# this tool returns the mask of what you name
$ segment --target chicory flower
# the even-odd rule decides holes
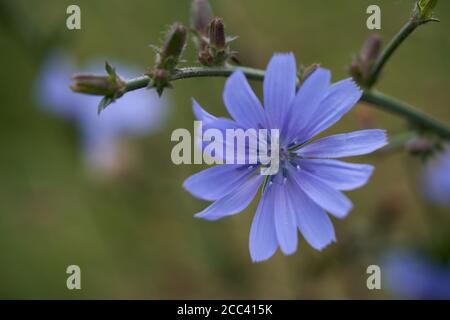
[[[357,103],[363,93],[350,78],[331,84],[331,72],[318,67],[296,91],[297,75],[296,61],[292,54],[275,54],[268,65],[263,83],[264,95],[264,109],[252,90],[243,72],[238,69],[228,78],[223,93],[224,103],[233,120],[216,117],[208,113],[194,100],[193,107],[196,117],[209,128],[214,128],[224,132],[228,129],[279,129],[279,151],[280,164],[278,173],[266,176],[260,174],[261,165],[237,164],[225,164],[212,167],[191,176],[184,183],[184,187],[197,198],[215,202],[195,216],[208,220],[215,220],[241,212],[249,205],[262,186],[262,193],[250,231],[249,247],[252,260],[258,262],[270,258],[279,246],[285,255],[293,254],[297,250],[298,240],[298,230],[313,248],[321,250],[336,240],[333,225],[327,212],[338,218],[345,218],[352,207],[352,202],[342,193],[365,185],[373,171],[372,165],[350,163],[332,159],[367,154],[384,146],[388,142],[384,130],[364,130],[330,136],[313,141],[311,139],[333,125]]]

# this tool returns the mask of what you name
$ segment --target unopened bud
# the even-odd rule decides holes
[[[91,75],[85,74],[80,74],[72,76],[74,84],[70,87],[72,91],[86,94],[104,96],[113,96],[124,85],[123,81],[118,78],[114,81],[112,80],[110,76]]]
[[[378,58],[379,55],[381,50],[382,40],[380,36],[376,34],[372,34],[365,42],[361,51],[361,60],[365,62],[374,61]]]
[[[206,35],[208,26],[212,19],[213,18],[212,11],[210,4],[208,0],[193,0],[191,7],[191,24],[194,29],[201,35]]]
[[[180,23],[175,23],[170,29],[167,35],[161,50],[161,59],[164,60],[171,58],[177,61],[181,55],[185,47],[186,43],[187,35],[187,31],[185,27]]]
[[[364,43],[359,55],[355,55],[352,60],[351,64],[347,67],[350,74],[357,83],[363,86],[365,86],[371,74],[372,68],[380,54],[382,44],[382,40],[380,36],[376,34],[372,34]]]
[[[433,11],[437,4],[438,0],[418,0],[416,3],[415,8],[413,12],[413,18],[415,19],[422,20],[426,20],[432,18],[433,14]]]
[[[226,45],[227,40],[226,39],[224,21],[220,18],[214,18],[211,22],[209,28],[209,38],[211,46],[215,48],[216,49],[224,49]]]

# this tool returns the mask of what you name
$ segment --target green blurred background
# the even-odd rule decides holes
[[[135,160],[125,173],[109,177],[97,178],[86,172],[79,155],[77,131],[70,123],[48,115],[38,108],[31,92],[46,47],[38,40],[56,33],[60,35],[56,45],[72,53],[81,64],[93,57],[128,61],[145,69],[153,64],[154,56],[148,44],[159,44],[168,25],[176,20],[189,24],[189,0],[77,1],[82,13],[82,30],[68,31],[65,24],[67,6],[75,2],[67,0],[15,1],[1,0],[13,13],[1,13],[0,40],[0,298],[106,298],[166,299],[209,298],[288,299],[311,298],[360,298],[375,299],[392,297],[384,290],[367,290],[367,265],[378,264],[382,253],[396,245],[413,245],[428,248],[439,255],[448,249],[449,216],[446,210],[433,207],[422,198],[418,185],[421,162],[402,151],[392,154],[367,157],[358,161],[376,164],[376,170],[368,186],[348,194],[356,207],[344,221],[334,220],[338,242],[318,253],[301,240],[297,253],[288,257],[278,253],[266,263],[252,264],[248,250],[248,236],[255,203],[242,214],[213,223],[191,217],[208,204],[191,197],[181,186],[185,178],[202,168],[197,165],[175,166],[170,159],[172,129],[183,127],[191,130],[193,118],[189,98],[194,97],[213,114],[226,115],[220,96],[225,79],[191,79],[175,83],[175,90],[167,92],[172,102],[170,119],[158,133],[130,141]],[[240,37],[233,45],[243,64],[263,69],[274,51],[294,51],[299,64],[321,63],[333,71],[333,81],[347,77],[345,67],[371,32],[366,27],[366,8],[371,4],[379,4],[382,12],[382,29],[378,32],[387,42],[408,19],[414,0],[350,0],[332,1],[268,0],[212,0],[214,14],[224,17],[229,33]],[[442,23],[422,26],[402,46],[387,65],[378,88],[450,123],[450,37],[450,1],[440,1],[435,11]],[[327,133],[358,130],[361,117],[372,117],[376,127],[387,129],[391,138],[408,127],[401,119],[360,105]],[[82,290],[69,291],[66,287],[66,267],[72,264],[80,265],[82,272]],[[193,62],[195,55],[191,42],[184,59]],[[261,83],[253,83],[256,91],[261,95]]]

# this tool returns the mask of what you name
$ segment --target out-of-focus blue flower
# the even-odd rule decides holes
[[[446,206],[450,206],[450,146],[447,144],[445,151],[439,154],[428,162],[425,168],[423,176],[423,187],[426,197],[435,203],[439,205]]]
[[[402,251],[396,251],[392,252],[385,257],[381,267],[382,273],[382,280],[386,289],[392,293],[396,297],[404,299],[450,299],[450,265],[441,265],[432,261],[423,255],[412,251],[404,250]]]
[[[99,168],[110,165],[117,156],[118,140],[124,136],[141,136],[158,129],[166,119],[168,108],[165,98],[160,99],[154,91],[146,90],[141,90],[125,95],[109,106],[98,116],[97,107],[101,97],[86,95],[75,93],[70,90],[70,79],[73,73],[78,71],[72,62],[70,56],[61,52],[57,52],[50,55],[44,63],[36,81],[35,90],[39,104],[44,110],[72,121],[78,127],[81,138],[83,156],[89,166]],[[103,65],[100,61],[93,61],[87,69],[88,72],[104,74]],[[138,72],[128,67],[118,66],[118,70],[123,71],[125,77],[138,74]]]
[[[285,255],[293,254],[297,248],[297,227],[311,247],[320,250],[335,240],[335,232],[327,212],[339,218],[344,218],[352,208],[352,203],[341,191],[353,190],[364,185],[373,171],[370,165],[349,163],[330,159],[367,154],[387,144],[386,133],[382,130],[366,130],[334,135],[311,142],[312,138],[333,125],[357,103],[363,93],[350,78],[330,85],[331,72],[320,67],[308,77],[296,93],[297,69],[293,54],[275,54],[269,63],[264,80],[264,108],[250,87],[243,72],[238,70],[228,78],[223,93],[224,103],[233,120],[218,118],[206,112],[194,100],[193,107],[196,117],[203,122],[205,128],[215,128],[225,133],[225,129],[252,128],[280,129],[280,169],[277,174],[268,176],[250,231],[249,247],[252,260],[256,262],[266,260],[274,254],[279,246]],[[196,197],[215,202],[195,216],[209,220],[215,220],[241,212],[250,204],[265,179],[258,171],[261,165],[228,165],[211,167],[188,178],[183,186]]]

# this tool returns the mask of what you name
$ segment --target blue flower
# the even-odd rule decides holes
[[[383,259],[382,268],[382,279],[387,289],[394,295],[399,298],[416,299],[450,299],[450,266],[437,263],[432,261],[427,257],[422,254],[409,250],[398,250],[390,253]]]
[[[263,85],[264,93],[264,109],[250,87],[242,71],[236,71],[227,80],[223,94],[224,103],[233,120],[218,118],[206,112],[194,100],[193,107],[196,117],[205,123],[207,128],[215,128],[222,131],[232,128],[278,129],[280,133],[280,168],[277,174],[265,177],[259,173],[260,165],[220,165],[209,168],[190,177],[184,183],[184,187],[196,197],[215,202],[195,216],[209,220],[215,220],[241,212],[249,205],[262,185],[263,190],[250,231],[249,247],[251,257],[254,262],[264,261],[272,256],[279,246],[286,256],[296,252],[298,242],[297,229],[314,249],[321,250],[336,240],[333,225],[326,211],[338,218],[344,218],[352,208],[352,203],[341,191],[353,190],[366,184],[373,170],[371,165],[349,163],[331,159],[367,154],[387,144],[386,133],[381,130],[365,130],[329,136],[314,141],[310,139],[333,125],[357,103],[363,93],[350,78],[330,85],[331,74],[328,70],[320,68],[310,75],[296,92],[297,71],[295,57],[291,54],[275,54],[268,65]]]
[[[81,147],[83,156],[88,166],[100,169],[111,167],[117,158],[119,140],[125,136],[140,136],[158,129],[165,120],[167,113],[167,101],[158,98],[154,91],[142,90],[129,95],[125,95],[109,106],[98,116],[97,111],[97,106],[100,101],[99,97],[75,93],[70,90],[70,78],[76,70],[69,55],[61,52],[54,52],[46,59],[36,80],[35,90],[38,104],[46,111],[72,121],[78,127],[81,140]],[[103,74],[102,63],[94,60],[88,67],[88,71]],[[126,77],[137,73],[128,67],[120,67],[120,70],[125,70]]]
[[[424,193],[427,198],[438,205],[445,206],[450,206],[450,147],[448,144],[445,150],[434,158],[429,161],[425,168],[423,175],[423,185]]]

